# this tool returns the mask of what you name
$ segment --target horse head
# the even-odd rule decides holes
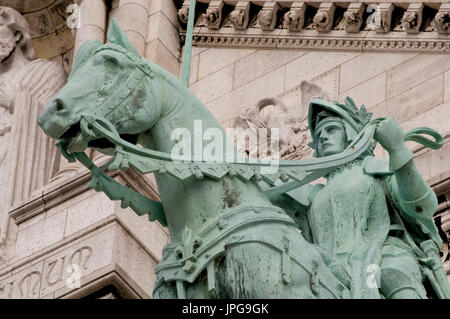
[[[65,141],[69,146],[69,152],[80,152],[88,147],[92,147],[110,155],[113,145],[105,139],[96,138],[95,135],[86,134],[87,130],[81,129],[86,126],[85,118],[91,116],[102,117],[112,124],[123,139],[133,143],[137,142],[140,134],[150,129],[156,122],[161,112],[162,102],[163,97],[157,95],[160,90],[154,90],[151,79],[156,80],[160,74],[160,68],[140,57],[136,49],[113,18],[108,31],[107,39],[109,43],[105,44],[96,40],[90,40],[85,42],[78,51],[67,83],[52,99],[38,118],[38,123],[48,136]]]

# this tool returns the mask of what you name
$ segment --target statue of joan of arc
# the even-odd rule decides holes
[[[450,288],[438,254],[442,241],[432,218],[437,206],[437,199],[431,188],[422,178],[413,161],[414,154],[405,145],[402,128],[393,118],[387,118],[380,123],[373,138],[389,153],[389,160],[373,158],[373,147],[357,159],[328,173],[326,185],[305,185],[280,196],[274,201],[295,219],[305,238],[317,246],[329,268],[349,287],[353,298],[425,298],[429,297],[450,298]],[[359,110],[351,99],[347,98],[344,104],[317,99],[310,103],[308,116],[309,126],[313,141],[310,145],[314,148],[316,158],[341,153],[357,136],[369,121],[371,116],[362,106]]]

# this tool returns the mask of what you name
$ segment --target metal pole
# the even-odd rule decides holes
[[[187,29],[184,49],[183,54],[182,67],[181,74],[181,78],[180,80],[184,83],[186,87],[190,87],[189,86],[190,71],[191,63],[192,41],[195,16],[195,12],[196,0],[190,0],[188,19]]]

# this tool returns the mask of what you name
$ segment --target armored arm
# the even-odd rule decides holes
[[[394,174],[391,180],[393,189],[403,211],[409,215],[421,219],[431,219],[437,207],[437,199],[434,193],[428,184],[423,179],[413,161],[414,155],[405,144],[403,131],[399,124],[392,118],[387,118],[381,122],[375,133],[374,137],[389,154],[389,168]]]

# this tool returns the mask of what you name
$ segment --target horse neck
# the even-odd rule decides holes
[[[255,182],[244,183],[237,178],[225,177],[218,181],[205,177],[201,181],[191,177],[183,182],[167,174],[155,174],[169,229],[173,241],[180,241],[185,227],[189,227],[195,235],[207,223],[214,218],[224,209],[237,206],[250,204],[259,205],[271,205]],[[195,138],[199,141],[198,132],[198,124],[201,123],[202,135],[208,128],[214,128],[222,132],[223,144],[232,143],[225,133],[222,127],[201,102],[186,88],[181,88],[170,83],[165,88],[165,95],[161,115],[147,136],[149,141],[144,146],[157,150],[169,153],[177,142],[170,140],[173,131],[180,128],[186,129],[190,133],[192,150],[194,148]],[[210,142],[202,140],[202,148]],[[195,126],[193,121],[200,121]],[[237,152],[233,143],[232,148]]]

